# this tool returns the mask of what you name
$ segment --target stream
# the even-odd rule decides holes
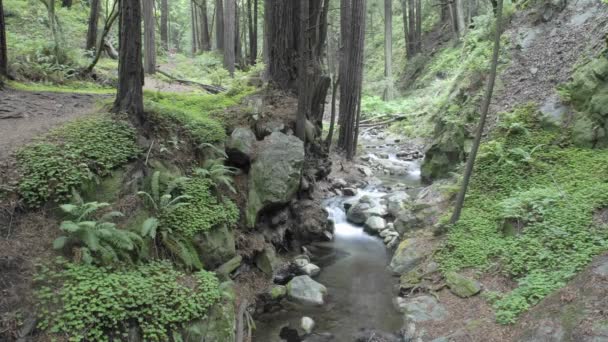
[[[338,196],[326,199],[323,204],[335,226],[334,241],[313,244],[310,249],[313,254],[311,262],[321,268],[321,273],[314,279],[328,288],[325,306],[302,306],[294,304],[277,312],[262,314],[256,323],[257,327],[254,338],[255,342],[273,342],[322,341],[351,342],[362,329],[371,329],[386,332],[397,332],[404,326],[403,316],[393,308],[392,300],[396,294],[395,288],[397,281],[386,268],[390,261],[391,255],[381,238],[367,234],[361,226],[353,225],[347,221],[344,206],[345,201],[352,201],[363,196],[381,198],[390,193],[385,189],[396,184],[405,185],[409,192],[415,192],[420,185],[419,161],[400,161],[395,155],[396,145],[388,145],[384,141],[366,137],[364,151],[371,163],[390,163],[397,168],[408,171],[394,173],[375,171],[376,179],[364,188],[358,190],[357,196],[353,197]],[[300,330],[300,319],[306,315],[315,321],[314,335],[299,338],[292,329],[290,338],[286,338],[284,327]]]

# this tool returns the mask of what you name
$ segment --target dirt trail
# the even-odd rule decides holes
[[[49,131],[53,127],[71,120],[93,113],[95,109],[95,105],[98,101],[108,97],[108,95],[102,95],[44,92],[31,92],[8,89],[0,92],[0,162],[6,160],[14,150],[38,136]]]

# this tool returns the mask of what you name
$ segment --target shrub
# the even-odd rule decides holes
[[[202,271],[189,275],[176,271],[169,262],[155,262],[133,268],[99,267],[61,262],[59,272],[43,266],[35,277],[39,285],[37,295],[39,302],[39,328],[50,332],[68,337],[70,341],[105,341],[120,340],[128,334],[130,328],[134,326],[140,329],[143,339],[147,341],[167,341],[171,339],[170,332],[175,332],[191,321],[203,318],[210,307],[220,300],[219,282],[213,273]]]

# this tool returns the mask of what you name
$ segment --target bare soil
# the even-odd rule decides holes
[[[45,92],[31,92],[8,89],[0,92],[0,162],[5,160],[16,148],[30,141],[35,137],[45,133],[58,125],[79,117],[85,116],[94,112],[97,102],[109,96],[103,95]]]

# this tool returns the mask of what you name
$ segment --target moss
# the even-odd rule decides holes
[[[87,82],[70,82],[65,84],[59,85],[40,83],[23,83],[10,81],[6,84],[11,88],[24,91],[39,92],[71,93],[82,94],[92,94],[109,95],[117,93],[115,88],[109,88],[101,86],[95,83]]]
[[[446,282],[449,287],[451,292],[460,297],[465,298],[473,296],[480,292],[481,288],[479,283],[473,280],[463,276],[455,272],[448,272],[446,275]]]

